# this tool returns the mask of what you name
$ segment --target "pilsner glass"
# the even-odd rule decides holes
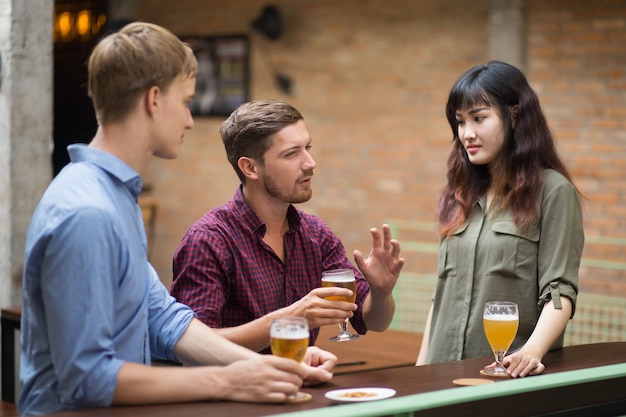
[[[352,292],[352,297],[331,296],[325,298],[331,300],[346,301],[352,303],[354,303],[356,299],[356,284],[353,269],[335,269],[322,272],[322,287],[336,287],[349,288]],[[330,340],[339,342],[353,340],[358,338],[358,335],[349,333],[347,326],[349,319],[345,319],[340,325],[340,331],[338,335],[331,338]]]
[[[503,364],[503,359],[515,337],[519,326],[519,320],[518,307],[516,303],[503,301],[486,302],[483,314],[483,324],[485,334],[494,354],[496,363],[495,367],[488,367],[480,372],[488,376],[505,377],[509,377]]]
[[[302,317],[285,317],[272,320],[270,332],[270,345],[272,353],[277,356],[288,358],[301,362],[304,358],[309,342],[309,327],[306,319]],[[288,397],[287,402],[299,402],[311,399],[311,395],[307,393],[299,392]]]

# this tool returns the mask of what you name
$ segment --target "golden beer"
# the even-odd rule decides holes
[[[299,362],[303,361],[309,342],[309,330],[307,321],[302,317],[286,317],[273,320],[270,330],[270,347],[273,354],[277,356],[293,359]]]
[[[352,296],[348,297],[336,296],[330,296],[324,298],[328,300],[339,301],[346,301],[354,304],[356,297],[356,283],[353,276],[350,282],[343,276],[329,276],[327,277],[323,277],[321,287],[336,287],[347,288],[352,291]]]
[[[506,352],[509,348],[514,339],[518,329],[519,321],[518,316],[501,314],[491,314],[483,316],[484,332],[491,347],[494,352]]]
[[[341,296],[331,296],[325,297],[325,299],[335,301],[345,301],[354,303],[356,299],[356,286],[354,270],[346,268],[323,271],[322,278],[321,287],[336,287],[347,288],[352,291],[352,296],[345,297]],[[332,341],[345,341],[357,339],[358,335],[349,333],[347,327],[349,319],[346,318],[340,325],[340,333],[336,336],[329,339]]]
[[[270,337],[270,345],[272,353],[277,356],[293,359],[299,362],[303,361],[309,342],[308,332],[305,338],[282,338]]]
[[[270,347],[273,355],[302,362],[306,354],[309,342],[309,328],[307,320],[303,317],[295,316],[290,316],[273,319],[270,327]],[[287,396],[287,402],[300,402],[309,400],[312,398],[310,394],[301,392]]]

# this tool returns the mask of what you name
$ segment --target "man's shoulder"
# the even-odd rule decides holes
[[[187,236],[200,234],[204,235],[211,234],[228,235],[234,232],[235,229],[241,227],[241,221],[236,214],[228,204],[224,204],[208,211],[190,225],[185,234]]]

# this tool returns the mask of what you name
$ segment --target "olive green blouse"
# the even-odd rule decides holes
[[[533,224],[528,231],[523,232],[514,224],[510,211],[485,214],[485,197],[476,203],[467,223],[452,235],[441,239],[438,264],[438,281],[435,295],[427,362],[436,363],[493,355],[484,334],[482,320],[484,304],[489,301],[512,301],[518,303],[520,320],[518,332],[509,352],[519,349],[530,336],[537,322],[543,305],[554,298],[556,308],[561,308],[560,295],[572,300],[573,316],[578,288],[578,273],[584,241],[582,212],[579,197],[574,187],[565,177],[553,170],[544,170],[540,221]],[[563,334],[552,347],[562,347]]]

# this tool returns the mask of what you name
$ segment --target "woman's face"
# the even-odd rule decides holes
[[[457,110],[455,114],[458,123],[457,132],[460,141],[466,151],[469,160],[472,164],[479,165],[490,165],[495,161],[503,146],[504,140],[504,133],[502,120],[498,112],[494,108],[487,105],[478,105],[471,108]]]

